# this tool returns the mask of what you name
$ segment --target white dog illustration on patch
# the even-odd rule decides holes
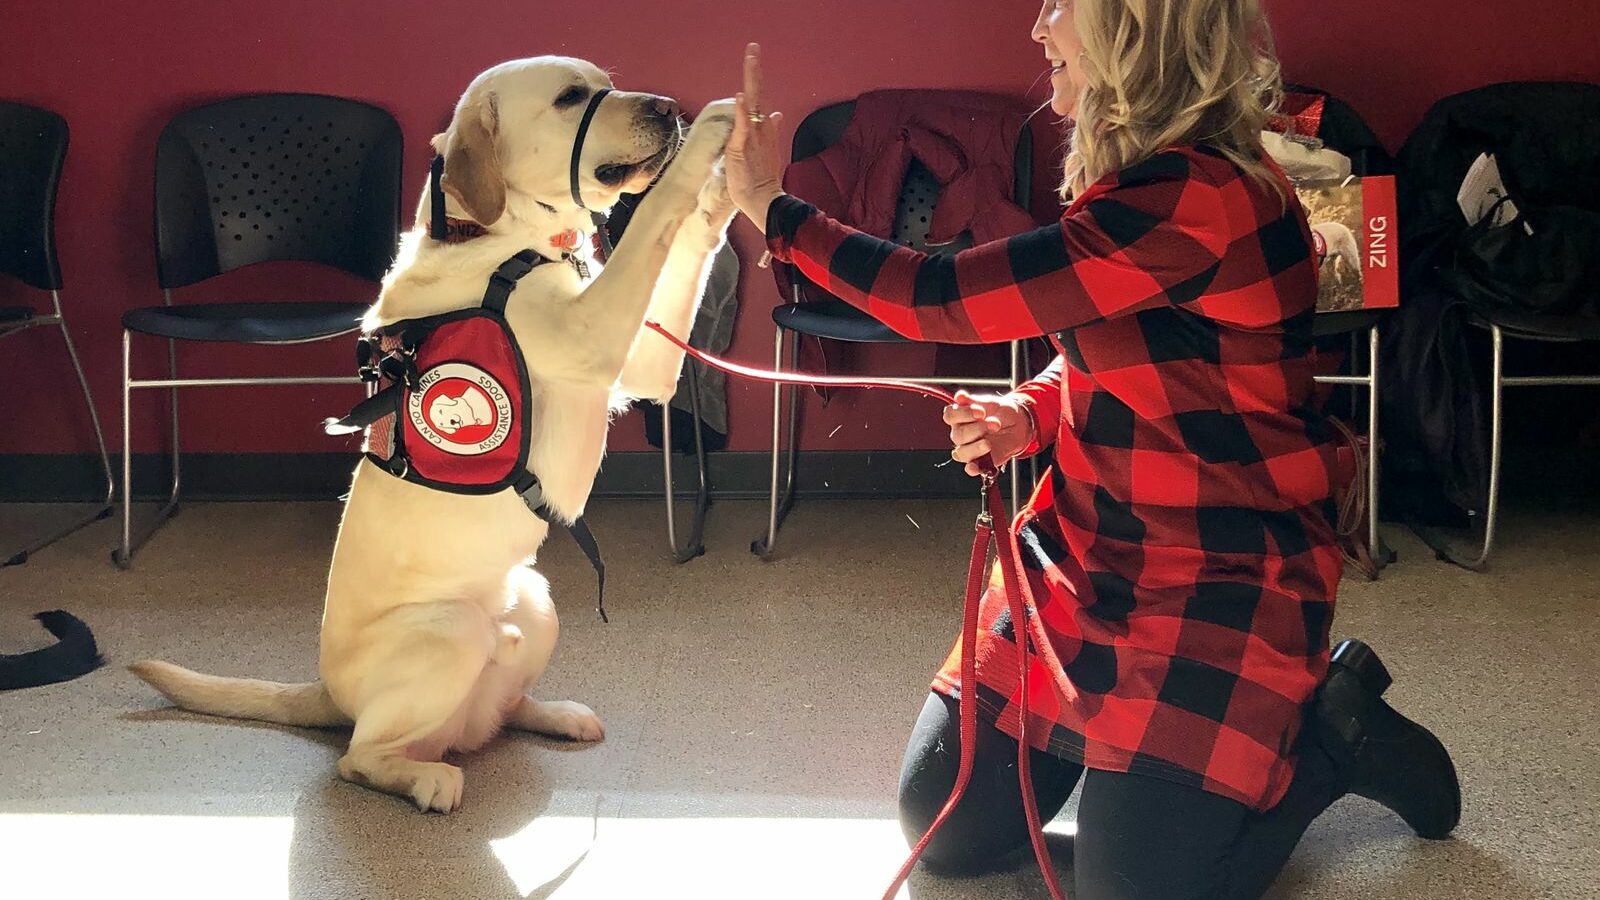
[[[1315,249],[1319,259],[1319,265],[1326,264],[1330,259],[1336,272],[1341,265],[1351,274],[1359,275],[1361,270],[1360,251],[1355,235],[1349,227],[1337,222],[1314,223],[1311,227],[1317,244]]]
[[[444,434],[453,434],[465,427],[494,424],[495,419],[490,399],[479,388],[470,386],[458,397],[438,396],[431,403],[428,412],[428,419],[435,429]]]

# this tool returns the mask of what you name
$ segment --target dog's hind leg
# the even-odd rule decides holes
[[[517,650],[523,655],[514,661],[516,682],[509,695],[493,694],[509,702],[494,710],[478,709],[462,742],[469,745],[476,739],[486,740],[500,726],[579,741],[598,741],[604,738],[604,728],[595,713],[586,705],[571,701],[542,701],[522,693],[535,685],[546,667],[559,636],[559,621],[549,594],[548,581],[531,568],[519,567],[508,576],[516,605],[504,616],[508,627],[516,628],[525,636]],[[494,666],[484,674],[486,680],[495,677]],[[478,692],[486,702],[492,690]]]
[[[505,725],[520,730],[578,741],[591,742],[604,739],[604,728],[597,716],[587,705],[572,701],[544,701],[524,696],[506,719]]]
[[[338,763],[339,774],[346,780],[412,799],[421,810],[449,813],[461,804],[464,781],[461,769],[439,761],[459,741],[480,675],[503,639],[499,628],[479,609],[465,603],[437,602],[402,606],[387,613],[356,636],[377,655],[353,659],[352,670],[361,672],[360,683],[354,686],[355,726],[349,749]]]

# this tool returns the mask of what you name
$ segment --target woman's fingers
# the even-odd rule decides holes
[[[954,448],[951,454],[955,461],[963,463],[966,474],[974,476],[981,474],[977,461],[995,452],[989,438],[1003,430],[1005,426],[998,416],[989,414],[999,410],[991,396],[980,401],[963,389],[956,393],[953,403],[945,407],[943,413],[944,422],[951,426],[950,433]]]
[[[982,420],[987,417],[986,408],[980,404],[960,405],[958,396],[958,403],[945,406],[943,412],[943,421],[951,426]]]
[[[748,110],[745,94],[741,92],[735,95],[736,111],[733,129],[724,153],[737,157],[742,156],[749,133]]]
[[[986,438],[957,446],[952,450],[952,458],[959,462],[967,463],[976,461],[992,453],[992,447]]]
[[[958,446],[982,439],[987,436],[988,432],[980,423],[966,423],[952,426],[950,430],[950,437],[953,445]]]
[[[764,111],[762,106],[763,92],[763,75],[761,65],[761,52],[759,44],[751,43],[747,45],[744,61],[744,92],[749,107],[744,111],[748,117],[750,113],[759,114]]]

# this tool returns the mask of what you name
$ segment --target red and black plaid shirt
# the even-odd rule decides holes
[[[1317,288],[1306,219],[1285,180],[1288,203],[1209,147],[1169,149],[1089,187],[1054,225],[945,257],[927,256],[852,230],[790,196],[775,200],[768,217],[770,249],[815,282],[913,340],[984,344],[1051,334],[1062,354],[1021,392],[1056,460],[1015,525],[1036,599],[1034,675],[1054,689],[1034,691],[1031,709],[1038,746],[1095,768],[1159,776],[1206,789],[1262,810],[1277,804],[1290,780],[1302,710],[1326,672],[1329,626],[1342,563],[1330,517],[1337,467],[1331,435],[1313,404],[1312,323]],[[1003,730],[1016,734],[1016,636],[996,581],[984,599],[976,700]],[[935,690],[959,694],[958,647],[934,683]]]

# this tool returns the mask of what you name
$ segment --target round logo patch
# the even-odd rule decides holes
[[[409,394],[408,417],[415,430],[433,446],[453,455],[470,456],[489,453],[501,446],[509,436],[513,417],[511,401],[504,387],[485,371],[465,363],[445,363],[432,368],[422,375],[417,389]]]

